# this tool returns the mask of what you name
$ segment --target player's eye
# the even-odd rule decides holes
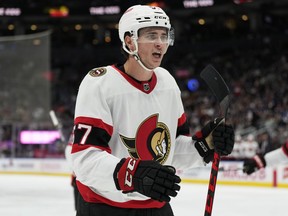
[[[169,42],[168,41],[168,35],[161,35],[161,37],[160,37],[162,42],[165,43]]]
[[[155,34],[147,34],[145,37],[146,39],[150,41],[154,41],[158,39],[158,36]]]
[[[144,39],[150,42],[155,42],[159,40],[159,38],[162,43],[167,43],[169,39],[168,40],[168,35],[162,35],[158,36],[158,34],[154,34],[153,33],[149,34],[146,34],[144,37]]]

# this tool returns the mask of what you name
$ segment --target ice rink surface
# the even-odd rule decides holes
[[[75,215],[74,207],[73,192],[69,177],[26,175],[7,175],[0,174],[0,216],[71,216]],[[212,216],[282,216],[287,214],[288,188],[258,188],[239,186],[240,187],[231,186],[217,185],[213,208]],[[171,204],[174,210],[175,216],[203,216],[207,192],[207,185],[203,184],[182,183],[178,197],[172,199]]]

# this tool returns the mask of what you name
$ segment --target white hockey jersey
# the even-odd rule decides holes
[[[117,190],[113,178],[113,172],[118,162],[123,158],[131,157],[143,160],[155,160],[162,164],[172,165],[178,169],[203,166],[203,161],[192,143],[192,139],[188,136],[189,132],[179,90],[175,80],[168,71],[160,67],[156,68],[151,79],[145,82],[137,81],[122,71],[115,65],[92,69],[82,81],[79,90],[76,103],[74,126],[74,140],[72,151],[73,170],[77,178],[77,186],[84,200],[88,202],[103,203],[117,207],[130,208],[161,208],[165,203],[153,200],[136,192],[126,193]]]
[[[288,142],[287,141],[282,147],[274,150],[264,155],[265,160],[266,162],[266,166],[275,166],[281,164],[288,164]]]

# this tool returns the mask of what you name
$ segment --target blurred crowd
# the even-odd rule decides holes
[[[197,48],[191,44],[187,44],[184,42],[178,41],[175,46],[170,48],[163,62],[163,67],[167,68],[176,79],[182,91],[182,96],[185,108],[190,121],[191,128],[196,128],[199,123],[202,124],[210,117],[217,114],[217,103],[199,77],[200,72],[206,65],[211,64],[219,71],[226,81],[232,93],[232,100],[230,112],[230,119],[233,123],[241,132],[252,127],[258,130],[264,127],[268,130],[272,127],[276,129],[275,125],[286,126],[288,115],[287,103],[288,98],[286,81],[288,77],[288,54],[285,48],[288,43],[287,35],[283,35],[281,39],[276,36],[270,36],[264,37],[258,34],[246,35],[245,40],[236,40],[231,46],[224,48],[225,42],[207,53],[207,50],[201,51],[201,46]],[[81,80],[91,68],[123,61],[119,47],[109,47],[97,49],[85,52],[85,57],[76,59],[70,52],[66,62],[59,62],[55,61],[53,72],[54,79],[52,81],[52,96],[54,108],[60,112],[68,112],[73,113],[75,101],[79,84]],[[187,87],[187,83],[191,78],[195,78],[199,80],[200,84],[199,88],[194,91],[190,91]],[[101,49],[101,59],[94,53]],[[88,43],[86,48],[90,50]],[[71,62],[71,58],[76,60]],[[216,41],[213,43],[220,43]]]
[[[278,37],[260,37],[254,34],[254,38],[244,46],[238,47],[231,52],[225,52],[221,55],[214,56],[201,62],[201,67],[204,68],[204,65],[210,63],[214,65],[224,77],[230,88],[232,93],[231,104],[227,120],[231,122],[236,129],[236,135],[237,141],[233,152],[230,158],[238,159],[252,156],[256,153],[266,153],[288,142],[288,88],[287,84],[288,76],[288,54],[284,47],[287,46],[287,40],[281,38],[280,43]],[[217,101],[213,98],[211,98],[211,94],[204,91],[189,92],[182,84],[184,90],[183,95],[183,99],[187,113],[189,117],[192,133],[205,123],[209,119],[218,114]]]
[[[182,91],[182,97],[192,134],[212,118],[218,115],[218,108],[217,101],[199,77],[200,72],[206,65],[211,64],[221,73],[231,90],[231,104],[227,121],[231,122],[236,130],[236,142],[235,149],[229,159],[239,159],[251,156],[256,153],[265,153],[277,148],[288,141],[288,54],[285,48],[288,44],[287,34],[274,34],[264,36],[260,34],[248,34],[243,37],[229,41],[209,41],[208,47],[188,43],[179,40],[176,45],[169,50],[162,66],[167,68],[176,79]],[[82,47],[84,54],[79,54],[80,49],[75,48],[73,52],[66,47],[60,47],[52,49],[52,69],[50,74],[52,107],[63,123],[64,134],[69,135],[73,125],[73,115],[78,86],[82,78],[91,68],[123,61],[120,51],[120,47],[100,47],[96,49],[87,44]],[[15,135],[21,128],[12,126],[7,123],[0,126],[0,151],[3,156],[8,157],[12,154],[16,157],[64,157],[64,148],[65,144],[58,140],[54,144],[44,145],[22,146]],[[187,83],[192,77],[199,81],[199,87],[192,91],[187,87]],[[39,129],[54,129],[50,121],[45,127]],[[66,61],[60,60],[59,56],[66,55]],[[214,48],[210,50],[209,45]]]

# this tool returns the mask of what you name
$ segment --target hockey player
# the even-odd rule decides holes
[[[260,154],[257,154],[252,158],[244,160],[243,168],[243,172],[249,174],[249,175],[262,168],[264,168],[267,166],[272,166],[284,163],[288,164],[288,142],[281,146],[283,147],[274,150],[264,155]]]
[[[70,169],[71,168],[72,170],[72,164],[71,155],[72,147],[74,139],[74,133],[72,132],[69,137],[69,139],[67,145],[65,147],[65,157],[68,163]],[[71,173],[71,186],[73,187],[74,203],[75,211],[77,207],[77,204],[79,192],[77,188],[76,181],[76,177],[73,171]]]
[[[203,166],[212,160],[214,151],[222,155],[227,155],[231,153],[234,143],[234,131],[231,125],[225,125],[220,117],[206,124],[203,129],[191,138],[182,103],[179,89],[174,79],[169,72],[160,66],[163,57],[169,46],[173,44],[174,37],[169,18],[161,8],[141,5],[137,5],[129,8],[122,16],[119,23],[119,36],[128,60],[123,64],[118,64],[95,68],[90,71],[81,82],[76,101],[74,125],[74,142],[72,148],[72,161],[78,187],[80,194],[77,209],[77,216],[112,215],[122,216],[147,215],[172,216],[173,212],[169,203],[171,197],[175,197],[180,188],[179,184],[181,180],[175,173],[175,169],[182,169]]]

